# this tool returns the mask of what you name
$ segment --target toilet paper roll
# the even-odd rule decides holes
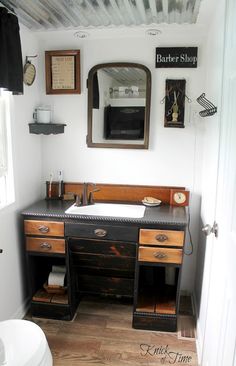
[[[52,268],[52,272],[66,273],[66,266],[62,265],[53,265]]]
[[[66,273],[58,272],[50,272],[48,278],[48,285],[51,286],[56,286],[54,285],[60,286],[64,286],[65,274]]]

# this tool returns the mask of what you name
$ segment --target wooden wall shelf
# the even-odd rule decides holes
[[[42,134],[46,135],[53,134],[59,134],[64,133],[64,128],[66,125],[66,124],[48,123],[40,123],[37,122],[33,123],[29,123],[29,132],[33,134]]]

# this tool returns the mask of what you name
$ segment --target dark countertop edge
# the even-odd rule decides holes
[[[89,215],[85,216],[86,215],[74,215],[66,214],[66,215],[51,213],[53,214],[45,213],[35,213],[24,211],[22,213],[23,216],[40,217],[58,218],[62,219],[66,221],[67,219],[80,220],[78,221],[88,222],[95,221],[100,223],[104,222],[108,222],[113,223],[111,222],[120,223],[145,224],[158,224],[178,226],[185,226],[189,223],[186,221],[169,221],[167,220],[161,221],[157,219],[150,219],[140,218],[142,219],[134,218],[128,218],[100,216]]]
[[[23,217],[43,219],[58,219],[67,222],[93,223],[97,224],[108,223],[112,225],[112,223],[117,224],[146,225],[165,225],[179,227],[186,227],[189,222],[188,207],[175,208],[168,205],[159,206],[152,209],[148,208],[144,216],[140,218],[121,217],[109,216],[81,215],[67,214],[64,212],[74,202],[59,200],[47,200],[43,199],[32,204],[28,207],[22,210],[21,214]],[[180,214],[177,212],[180,208]]]

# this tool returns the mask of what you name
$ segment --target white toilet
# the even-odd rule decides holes
[[[40,327],[31,321],[15,319],[15,320],[0,321],[0,366],[52,366],[53,364],[52,356],[44,333]]]

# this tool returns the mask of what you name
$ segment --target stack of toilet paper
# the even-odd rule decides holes
[[[52,266],[52,270],[49,274],[48,279],[48,286],[59,286],[63,287],[64,286],[66,271],[66,267],[62,265],[54,265]]]

